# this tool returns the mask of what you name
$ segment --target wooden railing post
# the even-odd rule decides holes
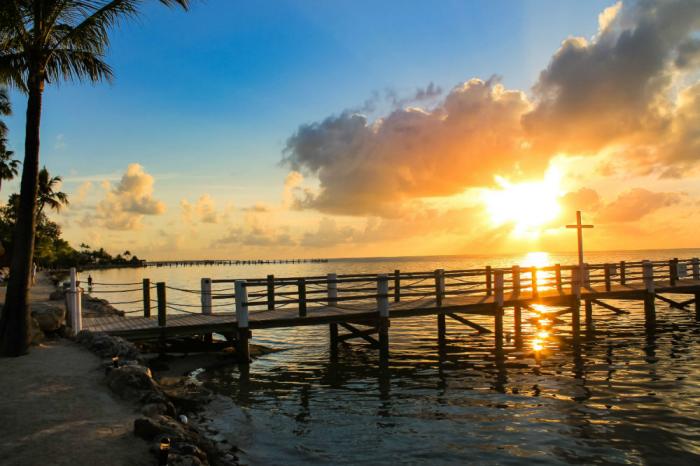
[[[492,267],[490,266],[486,266],[485,272],[485,276],[486,292],[487,296],[491,296],[492,294]]]
[[[211,315],[212,311],[212,285],[211,278],[201,278],[201,313],[204,315]]]
[[[669,276],[669,280],[670,286],[675,286],[677,281],[677,259],[671,259],[668,264]]]
[[[571,292],[572,296],[579,300],[581,295],[582,279],[583,272],[582,270],[582,266],[576,266],[571,268]]]
[[[650,261],[646,260],[643,263],[643,277],[645,289],[646,291],[644,299],[645,321],[647,327],[653,327],[656,321],[655,306],[655,293],[654,274],[653,265]]]
[[[333,273],[327,273],[327,288],[328,306],[335,306],[337,303],[338,293],[338,289],[337,274]]]
[[[249,314],[247,290],[245,280],[236,280],[234,285],[237,332],[237,350],[239,362],[246,365],[250,362],[249,341],[251,335],[249,328]]]
[[[142,279],[143,301],[143,310],[145,318],[150,318],[151,314],[151,306],[150,279],[146,278]]]
[[[442,307],[443,298],[445,289],[444,282],[444,270],[438,269],[434,271],[435,279],[435,287],[436,307],[438,308]],[[445,342],[446,330],[446,319],[445,314],[438,311],[437,316],[439,346],[443,346]]]
[[[267,310],[271,311],[275,309],[275,278],[273,274],[269,274],[267,277]]]
[[[555,285],[558,291],[561,291],[562,285],[561,266],[562,265],[558,263],[554,265],[555,271]]]
[[[401,270],[397,269],[394,272],[394,302],[400,302],[401,286],[401,280],[400,271]]]
[[[700,280],[700,259],[696,258],[692,258],[691,261],[692,272],[692,276],[693,280]]]
[[[158,326],[162,328],[166,327],[167,323],[166,293],[165,282],[159,282],[156,284],[157,294],[158,322]]]
[[[622,285],[626,285],[626,262],[624,261],[620,261],[620,284]]]
[[[571,311],[572,317],[571,322],[572,334],[575,346],[578,344],[580,336],[580,305],[581,291],[584,281],[585,265],[582,265],[571,268],[571,288],[572,300]]]
[[[494,280],[495,296],[494,300],[495,306],[495,316],[494,320],[495,336],[495,345],[497,351],[501,351],[503,347],[503,327],[504,305],[504,272],[501,270],[496,270],[494,274]]]
[[[377,324],[380,348],[380,352],[384,355],[388,355],[389,339],[388,328],[389,330],[389,296],[388,275],[379,275],[377,278],[377,297],[376,295],[378,314],[378,326]]]
[[[304,278],[299,278],[297,284],[298,289],[298,293],[299,307],[298,305],[299,313],[299,317],[305,317],[307,314],[306,289],[306,282]]]
[[[516,265],[512,265],[512,281],[513,293],[514,295],[518,295],[520,291],[520,266]]]
[[[537,272],[537,267],[531,267],[531,283],[532,297],[537,299],[538,295]]]
[[[611,270],[612,264],[605,263],[604,268],[604,274],[605,290],[609,292],[610,290],[611,292]]]

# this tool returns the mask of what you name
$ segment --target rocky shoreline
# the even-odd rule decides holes
[[[83,331],[76,338],[77,342],[104,359],[103,364],[106,376],[106,385],[120,398],[139,404],[141,416],[134,421],[134,434],[151,443],[151,450],[155,455],[168,454],[168,465],[197,465],[229,466],[238,464],[237,447],[229,445],[226,440],[210,438],[208,430],[196,425],[197,414],[215,396],[192,377],[154,377],[150,366],[164,363],[159,360],[146,358],[135,345],[118,337],[114,337],[101,333]],[[168,445],[167,453],[162,453],[162,446]]]

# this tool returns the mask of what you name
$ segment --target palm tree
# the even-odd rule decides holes
[[[43,91],[46,83],[52,84],[64,80],[72,80],[96,82],[113,78],[112,70],[103,59],[109,44],[109,32],[124,19],[135,17],[146,0],[1,0],[0,5],[0,82],[8,83],[27,95],[24,159],[21,181],[19,215],[14,233],[14,248],[4,310],[0,319],[0,355],[17,356],[27,353],[29,328],[27,297],[34,252],[36,217],[35,212],[39,178],[40,129]],[[187,8],[190,0],[159,0],[163,5]]]
[[[7,149],[7,127],[3,121],[0,121],[0,189],[3,180],[12,180],[18,173],[19,161],[12,158],[14,153]],[[0,88],[0,116],[7,116],[11,115],[11,107],[6,88]]]
[[[54,190],[54,188],[61,183],[62,179],[61,176],[51,177],[45,166],[39,173],[39,177],[37,201],[37,220],[46,206],[60,213],[61,208],[70,204],[66,193]]]

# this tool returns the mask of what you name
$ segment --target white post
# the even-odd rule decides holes
[[[650,293],[654,293],[655,286],[654,283],[654,274],[653,265],[650,261],[646,260],[642,262],[643,270],[643,278],[646,291]]]
[[[201,310],[202,314],[207,315],[211,315],[212,311],[212,283],[210,278],[201,278]]]
[[[333,273],[329,273],[327,276],[328,306],[334,306],[337,302],[338,293],[337,280],[337,274]]]
[[[68,293],[69,297],[68,304],[69,317],[72,329],[76,336],[82,329],[82,290],[77,287],[77,273],[75,268],[70,268],[70,287]]]
[[[377,280],[377,306],[380,318],[381,317],[389,318],[388,276],[384,274],[385,275],[378,275]]]
[[[236,319],[238,327],[247,329],[249,326],[249,318],[247,298],[246,280],[235,280],[235,299]]]
[[[495,301],[496,305],[501,309],[504,305],[504,270],[495,270],[494,273],[494,281]]]

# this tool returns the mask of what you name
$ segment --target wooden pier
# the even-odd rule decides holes
[[[286,264],[317,263],[327,263],[328,259],[313,258],[311,259],[249,259],[245,260],[223,259],[182,260],[172,261],[147,261],[143,264],[148,267],[176,267],[199,266],[230,266],[253,265]]]
[[[590,335],[594,326],[593,306],[599,306],[618,314],[628,313],[605,300],[634,300],[643,302],[646,326],[653,329],[656,321],[656,299],[684,309],[694,303],[695,318],[700,319],[700,260],[694,258],[685,260],[626,262],[567,266],[491,268],[405,273],[398,270],[384,274],[362,274],[280,278],[270,275],[265,278],[243,280],[203,278],[199,289],[175,288],[161,282],[154,286],[146,279],[143,283],[143,314],[139,316],[86,318],[83,322],[83,329],[104,332],[136,341],[161,340],[176,336],[193,336],[210,337],[212,333],[224,335],[235,344],[243,361],[249,361],[248,343],[253,330],[328,324],[331,354],[335,354],[340,343],[353,339],[363,339],[386,356],[390,347],[388,328],[393,320],[411,317],[435,318],[437,340],[444,345],[447,318],[480,333],[493,333],[495,351],[502,351],[504,342],[504,314],[512,312],[516,346],[523,343],[522,311],[538,304],[563,307],[554,313],[559,317],[570,314],[571,341],[575,346],[580,342],[582,328]],[[199,295],[202,306],[176,304],[167,294],[192,293]],[[471,320],[474,316],[484,316],[493,323],[488,327]],[[691,299],[676,301],[664,294],[691,294]],[[151,315],[151,301],[157,303],[157,314]],[[152,287],[156,290],[157,300],[151,300]],[[584,307],[583,326],[580,313],[582,302]],[[168,313],[168,309],[177,310],[178,314]]]

